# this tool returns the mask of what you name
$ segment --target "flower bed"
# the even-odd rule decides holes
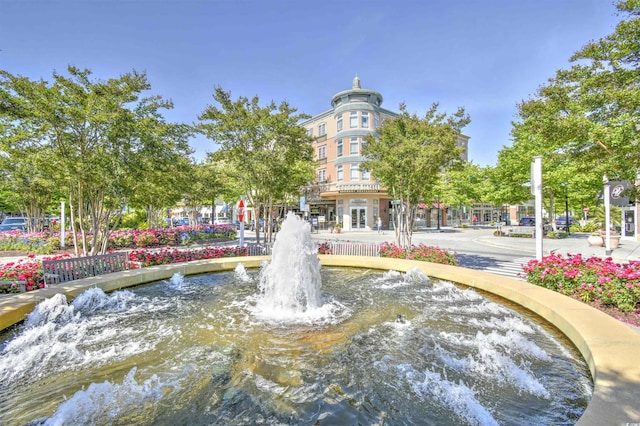
[[[31,291],[44,287],[44,278],[42,264],[41,260],[36,260],[35,255],[31,254],[25,259],[20,259],[15,262],[10,262],[0,266],[0,281],[24,281],[26,291]],[[0,293],[20,293],[20,287],[14,283],[0,283]],[[71,256],[67,254],[55,256],[46,257],[42,260],[56,260]]]
[[[213,259],[225,257],[247,256],[247,248],[234,247],[216,247],[188,250],[181,250],[174,248],[165,248],[158,250],[134,250],[129,255],[130,261],[138,262],[144,267],[157,265],[177,263],[207,259]]]
[[[236,230],[232,225],[198,225],[197,227],[183,226],[171,228],[167,228],[136,230],[117,230],[110,233],[108,248],[113,250],[154,247],[187,245],[195,242],[208,241],[219,239],[235,240]],[[46,254],[50,254],[60,247],[60,241],[59,232],[48,231],[33,233],[27,233],[20,231],[9,231],[0,233],[0,251],[22,251]],[[72,233],[67,233],[65,239],[65,247],[73,247],[73,237]]]
[[[594,302],[615,307],[624,312],[637,312],[640,308],[640,262],[636,261],[620,264],[613,262],[611,258],[602,259],[598,257],[584,258],[579,254],[565,257],[561,255],[552,255],[543,257],[541,261],[532,260],[523,267],[528,282],[580,299],[586,302]]]
[[[405,249],[391,243],[384,242],[380,250],[380,256],[385,257],[423,261],[456,266],[458,264],[454,254],[435,246],[429,246],[421,244],[417,246],[413,246],[409,249]]]

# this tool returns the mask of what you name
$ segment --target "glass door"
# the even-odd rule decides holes
[[[354,230],[358,230],[358,229],[362,230],[366,229],[366,207],[351,207],[351,229]]]

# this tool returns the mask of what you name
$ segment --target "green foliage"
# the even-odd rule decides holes
[[[554,198],[564,195],[560,184],[568,182],[570,204],[578,207],[593,204],[593,194],[601,190],[603,174],[618,179],[633,179],[640,164],[639,134],[640,111],[637,107],[640,97],[640,3],[636,0],[618,1],[617,7],[626,18],[619,23],[612,34],[602,39],[590,42],[570,58],[573,65],[569,70],[560,70],[530,98],[519,105],[519,119],[514,125],[512,132],[514,141],[513,146],[504,148],[499,154],[495,181],[501,183],[504,202],[515,203],[531,197],[521,185],[529,180],[529,165],[535,155],[543,155],[543,178],[546,201],[551,207]]]
[[[313,181],[315,169],[314,154],[310,139],[305,128],[298,124],[306,115],[296,113],[297,110],[284,101],[277,105],[273,101],[265,106],[261,106],[257,95],[251,99],[240,97],[233,101],[230,93],[217,86],[213,95],[217,105],[209,105],[200,116],[199,131],[221,146],[216,158],[232,169],[237,188],[242,188],[249,203],[257,212],[261,212],[267,217],[271,217],[271,211],[274,201],[283,200],[292,194],[298,195],[301,187]]]
[[[369,171],[383,184],[394,199],[401,200],[401,204],[393,207],[398,209],[404,209],[407,219],[407,226],[396,226],[396,244],[401,245],[401,238],[405,239],[404,246],[411,246],[412,229],[415,213],[415,208],[420,201],[433,202],[439,194],[436,187],[442,171],[448,169],[460,166],[463,149],[457,144],[462,129],[471,121],[462,107],[450,115],[438,112],[438,104],[434,103],[423,117],[409,114],[404,104],[400,104],[400,113],[397,117],[383,121],[376,134],[367,136],[363,154],[366,160],[361,163],[361,169]],[[400,229],[405,229],[405,234],[401,236]],[[395,216],[401,218],[401,214]]]
[[[105,81],[92,79],[90,70],[83,70],[70,66],[66,75],[53,72],[52,82],[30,80],[0,70],[0,123],[6,130],[1,148],[11,169],[11,184],[13,188],[23,188],[21,203],[30,202],[37,207],[34,213],[43,212],[56,191],[52,188],[64,188],[65,198],[77,219],[71,224],[78,228],[82,252],[89,250],[94,254],[106,250],[111,227],[116,226],[124,206],[137,194],[146,194],[147,198],[164,200],[162,193],[169,192],[158,187],[159,183],[176,173],[173,165],[178,164],[191,153],[187,142],[192,130],[188,125],[167,123],[160,114],[162,110],[172,108],[172,104],[158,96],[142,96],[150,87],[145,74],[134,71]],[[24,179],[29,169],[36,171],[30,179]],[[93,230],[91,242],[86,239],[89,229]]]
[[[144,229],[148,228],[148,224],[146,222],[146,214],[144,211],[140,211],[136,210],[125,214],[120,221],[120,228],[125,229]]]
[[[613,226],[621,226],[622,219],[621,212],[621,207],[617,206],[610,205],[610,224]],[[593,220],[594,223],[598,224],[600,229],[605,229],[606,219],[606,213],[604,205],[600,205],[596,210]]]

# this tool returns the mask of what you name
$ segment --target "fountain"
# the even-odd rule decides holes
[[[320,267],[306,223],[289,215],[275,241],[273,258],[258,270],[248,270],[239,264],[234,271],[186,277],[176,273],[173,278],[108,294],[92,288],[68,304],[63,296],[42,301],[21,326],[0,336],[0,424],[484,424],[572,424],[581,416],[593,392],[589,373],[577,350],[557,330],[527,318],[518,308],[501,305],[471,290],[432,280],[416,269],[405,272]]]

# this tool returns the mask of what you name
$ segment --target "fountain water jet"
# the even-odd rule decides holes
[[[291,212],[289,212],[278,233],[273,248],[271,261],[261,270],[259,288],[261,292],[261,297],[258,301],[257,306],[263,317],[290,318],[299,318],[321,307],[321,287],[320,262],[317,253],[317,245],[310,237],[310,225]]]

